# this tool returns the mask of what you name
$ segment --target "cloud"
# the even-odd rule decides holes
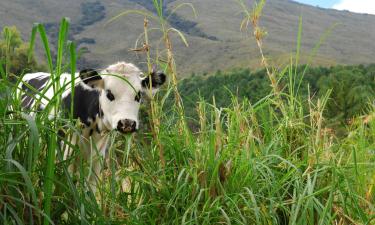
[[[375,1],[373,0],[341,0],[341,1],[333,6],[334,9],[343,10],[348,10],[353,12],[362,13],[375,14]]]

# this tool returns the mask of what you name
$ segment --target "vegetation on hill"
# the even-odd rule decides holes
[[[23,41],[19,32],[16,27],[12,27],[4,27],[1,35],[0,42],[0,65],[4,66],[3,68],[7,73],[20,75],[29,72],[36,71],[44,68],[38,65],[33,54],[29,56],[29,43]]]
[[[75,40],[73,36],[79,34],[84,31],[85,27],[92,25],[104,19],[106,15],[105,6],[101,2],[97,1],[95,2],[84,2],[80,4],[80,10],[82,14],[80,19],[75,23],[71,24],[71,30],[69,38],[72,40]],[[54,43],[57,41],[57,36],[59,29],[59,23],[55,22],[44,23],[47,33]],[[86,42],[80,39],[76,41],[80,43],[95,44],[95,40],[93,39]]]
[[[324,111],[324,115],[327,120],[325,124],[339,126],[345,126],[354,118],[364,114],[371,108],[370,103],[374,102],[375,98],[375,65],[366,66],[361,65],[357,66],[337,66],[328,68],[320,67],[309,68],[304,72],[305,66],[298,67],[298,74],[304,73],[305,76],[296,78],[302,80],[299,88],[300,94],[299,98],[306,111],[308,100],[311,99],[316,100],[323,97],[329,92],[328,104]],[[214,98],[217,107],[227,107],[232,103],[233,95],[241,101],[248,98],[251,103],[256,103],[272,92],[265,70],[260,70],[252,72],[248,69],[237,69],[227,72],[223,72],[219,71],[214,74],[209,76],[195,75],[185,79],[180,82],[180,91],[184,101],[187,115],[196,118],[196,102],[202,99],[208,102],[212,102]],[[289,77],[283,76],[279,81],[285,92],[289,92],[288,88]]]
[[[81,18],[77,22],[70,24],[69,40],[74,41],[78,47],[82,47],[81,50],[84,50],[87,54],[89,51],[88,45],[95,45],[96,43],[95,37],[89,37],[91,38],[83,37],[77,38],[77,35],[81,34],[87,27],[101,21],[105,19],[106,13],[106,9],[104,5],[99,1],[93,2],[84,2],[80,4]],[[57,46],[59,27],[59,22],[49,22],[44,24],[47,33],[53,45]],[[98,61],[93,59],[89,60],[84,57],[80,57],[77,64],[85,67],[86,68],[96,68],[98,65]],[[52,53],[55,57],[56,52],[52,50]],[[82,45],[87,45],[83,47]]]
[[[164,16],[169,18],[168,20],[171,25],[172,26],[177,29],[189,35],[194,36],[205,38],[217,41],[218,39],[217,37],[210,35],[208,35],[201,30],[197,25],[198,25],[198,23],[184,18],[173,11],[168,9],[168,4],[171,3],[175,2],[177,0],[170,0],[168,1],[163,1],[162,5],[163,9],[163,11],[165,14]],[[140,5],[144,7],[148,10],[156,14],[156,11],[153,2],[148,0],[128,0],[130,1]]]

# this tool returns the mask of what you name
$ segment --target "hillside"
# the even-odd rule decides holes
[[[84,59],[80,61],[80,67],[100,67],[118,60],[127,60],[135,62],[141,66],[144,60],[142,56],[129,51],[135,44],[137,39],[143,30],[143,17],[138,15],[130,15],[119,19],[112,23],[106,25],[108,20],[119,13],[129,9],[140,9],[154,12],[149,0],[124,0],[87,2],[83,0],[67,0],[63,1],[43,0],[2,0],[0,4],[0,28],[6,25],[16,25],[22,32],[25,38],[29,38],[31,29],[34,22],[41,22],[45,24],[52,40],[56,37],[59,19],[64,16],[71,18],[71,39],[75,40],[81,47],[85,47],[89,50]],[[266,54],[278,64],[287,62],[290,58],[289,53],[295,50],[299,16],[303,16],[303,28],[302,47],[303,55],[307,55],[322,36],[333,24],[337,24],[332,33],[321,47],[314,63],[320,65],[373,63],[375,59],[375,16],[332,10],[323,9],[300,4],[287,0],[269,0],[266,6],[262,26],[266,28],[268,35],[265,41]],[[166,13],[171,18],[171,25],[178,28],[185,34],[190,45],[187,49],[181,41],[176,40],[174,44],[178,68],[183,74],[194,72],[201,73],[244,66],[259,67],[259,56],[254,42],[248,39],[245,34],[240,32],[239,28],[241,20],[240,8],[234,1],[222,0],[190,0],[199,15],[195,18],[191,9],[186,7],[174,14],[170,15],[171,9],[185,0],[169,0],[164,8]],[[152,46],[155,51],[158,45],[158,34],[154,33]],[[42,55],[42,50],[38,49],[38,55]]]

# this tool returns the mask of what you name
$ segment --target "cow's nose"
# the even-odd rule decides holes
[[[122,119],[124,120],[120,120],[118,123],[117,129],[121,132],[124,133],[131,133],[136,131],[136,121],[127,119]]]

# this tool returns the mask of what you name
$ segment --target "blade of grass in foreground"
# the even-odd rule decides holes
[[[53,118],[50,122],[48,116],[46,117],[44,122],[50,131],[51,131],[47,138],[47,156],[46,169],[44,181],[44,200],[43,209],[46,216],[43,223],[44,225],[50,224],[51,212],[51,204],[53,192],[53,188],[55,169],[55,163],[56,151],[58,147],[58,144],[56,132],[59,128],[59,122],[57,117],[61,98],[60,85],[60,75],[62,72],[63,55],[66,45],[66,40],[68,35],[69,23],[68,19],[64,18],[61,21],[58,42],[56,65],[56,69],[54,69],[48,38],[44,27],[40,23],[33,27],[30,45],[31,51],[35,42],[36,33],[38,32],[42,40],[46,55],[51,76],[53,92],[54,94],[59,96],[54,96],[46,108],[47,116],[52,108],[53,110]],[[46,87],[44,92],[40,94],[43,96],[49,87]],[[70,63],[75,64],[75,61]]]

